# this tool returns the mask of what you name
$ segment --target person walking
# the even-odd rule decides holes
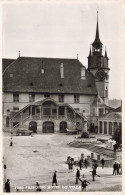
[[[116,166],[117,170],[117,175],[119,175],[120,164],[118,162],[117,164],[117,168]]]
[[[101,160],[102,168],[104,168],[105,161],[103,157]]]
[[[92,172],[92,176],[94,182],[95,180],[96,170],[94,166],[93,165]]]
[[[78,168],[77,167],[76,178],[76,183],[74,184],[78,184],[78,180],[80,177],[80,172]]]
[[[98,166],[96,162],[96,160],[93,165],[93,166],[95,169],[95,173],[96,175],[96,171]]]
[[[96,173],[96,169],[94,165],[92,168],[92,172],[91,170],[92,174],[93,181],[95,181],[95,176],[101,177]]]
[[[87,170],[87,165],[88,163],[85,157],[84,163]]]
[[[5,184],[5,192],[9,193],[10,191],[10,180],[8,178]]]
[[[73,164],[74,166],[74,160],[71,159],[71,170],[74,171]]]
[[[113,166],[113,175],[116,175],[117,173],[117,163],[115,162]]]
[[[55,171],[53,176],[52,185],[53,187],[54,183],[57,187],[57,180],[56,175],[56,171]]]
[[[41,190],[38,180],[36,183],[36,192],[40,192]]]
[[[82,170],[82,160],[79,161],[80,170]]]
[[[86,191],[86,188],[88,186],[88,184],[90,184],[90,182],[86,180],[82,180],[79,178],[80,181],[81,181],[81,191],[83,192],[83,191]],[[87,183],[89,183],[87,184]]]

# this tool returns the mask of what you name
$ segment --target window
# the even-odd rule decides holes
[[[62,107],[59,107],[59,115],[64,116],[65,112],[64,114],[65,110],[64,112],[64,107],[60,106]]]
[[[38,108],[37,107],[36,111],[39,115],[40,112],[40,109]]]
[[[56,108],[52,108],[52,115],[57,115],[57,109]]]
[[[93,116],[95,116],[95,108],[93,108]]]
[[[9,117],[7,115],[6,120],[6,127],[9,127]]]
[[[109,135],[112,135],[112,122],[109,122]]]
[[[49,98],[50,96],[50,94],[44,94],[45,99],[46,98]]]
[[[19,94],[18,93],[14,93],[13,96],[13,102],[19,102]]]
[[[43,108],[43,115],[49,115],[50,117],[51,113],[51,109],[49,108]]]
[[[102,116],[103,114],[103,108],[99,108],[99,116]]]
[[[102,122],[100,120],[99,124],[99,128],[101,134],[102,132]]]
[[[34,102],[35,100],[35,94],[29,94],[29,102]]]
[[[64,102],[64,95],[62,94],[60,95],[59,96],[59,102]]]
[[[19,111],[19,107],[13,107],[13,111]]]
[[[106,86],[105,95],[107,99],[108,97],[108,90]]]
[[[79,103],[79,95],[74,95],[74,103]]]
[[[104,122],[104,134],[107,134],[107,122]]]
[[[13,74],[10,74],[10,78],[14,77],[13,76]]]

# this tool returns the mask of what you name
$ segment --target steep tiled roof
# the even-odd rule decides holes
[[[114,110],[114,112],[122,112],[122,106],[119,107]]]
[[[4,73],[4,70],[16,59],[9,59],[3,58],[2,61],[2,70]]]
[[[93,76],[88,70],[85,70],[86,78],[85,80],[81,80],[81,66],[83,66],[79,60],[75,59],[71,59],[49,58],[45,58],[23,57],[19,57],[18,59],[14,61],[11,65],[7,67],[3,75],[3,91],[14,92],[26,92],[47,93],[68,93],[89,94],[97,94],[94,77]],[[64,69],[64,78],[61,78],[60,73],[60,64],[63,63]],[[44,69],[44,74],[41,73],[42,66]]]
[[[113,112],[110,112],[106,114],[102,115],[104,116],[99,117],[99,121],[101,119],[110,119],[115,120],[120,119],[121,121],[122,117],[122,113],[121,112],[117,112],[111,111]]]
[[[111,107],[106,105],[105,108],[107,110],[112,110],[113,111],[115,109]]]

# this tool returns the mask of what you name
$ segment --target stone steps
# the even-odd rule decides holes
[[[84,148],[91,151],[92,152],[97,153],[101,155],[113,157],[115,157],[115,155],[114,151],[106,149],[106,148],[95,145],[88,143],[73,142],[72,141],[69,145],[73,147],[82,148]]]

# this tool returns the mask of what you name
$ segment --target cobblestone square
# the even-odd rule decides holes
[[[81,148],[74,148],[66,144],[74,140],[74,135],[56,134],[45,134],[30,136],[13,136],[13,147],[10,147],[10,135],[6,134],[4,136],[4,162],[7,166],[6,173],[5,177],[10,179],[11,192],[15,192],[17,187],[24,190],[22,191],[36,191],[34,189],[36,181],[39,181],[41,187],[43,192],[59,191],[68,192],[68,191],[73,192],[81,192],[81,182],[75,186],[76,174],[76,165],[73,171],[69,171],[66,162],[68,156],[71,156],[76,159],[80,159],[81,153],[84,153],[85,157],[91,153],[91,152],[85,149]],[[113,171],[113,167],[106,167],[103,169],[100,167],[97,168],[97,173],[102,177],[96,177],[94,182],[92,180],[91,167],[86,168],[88,169],[83,168],[80,172],[82,180],[82,174],[91,184],[87,186],[87,190],[92,192],[97,191],[121,191],[122,179],[121,175],[112,175]],[[52,187],[52,180],[53,174],[56,169],[57,175],[58,187]]]

